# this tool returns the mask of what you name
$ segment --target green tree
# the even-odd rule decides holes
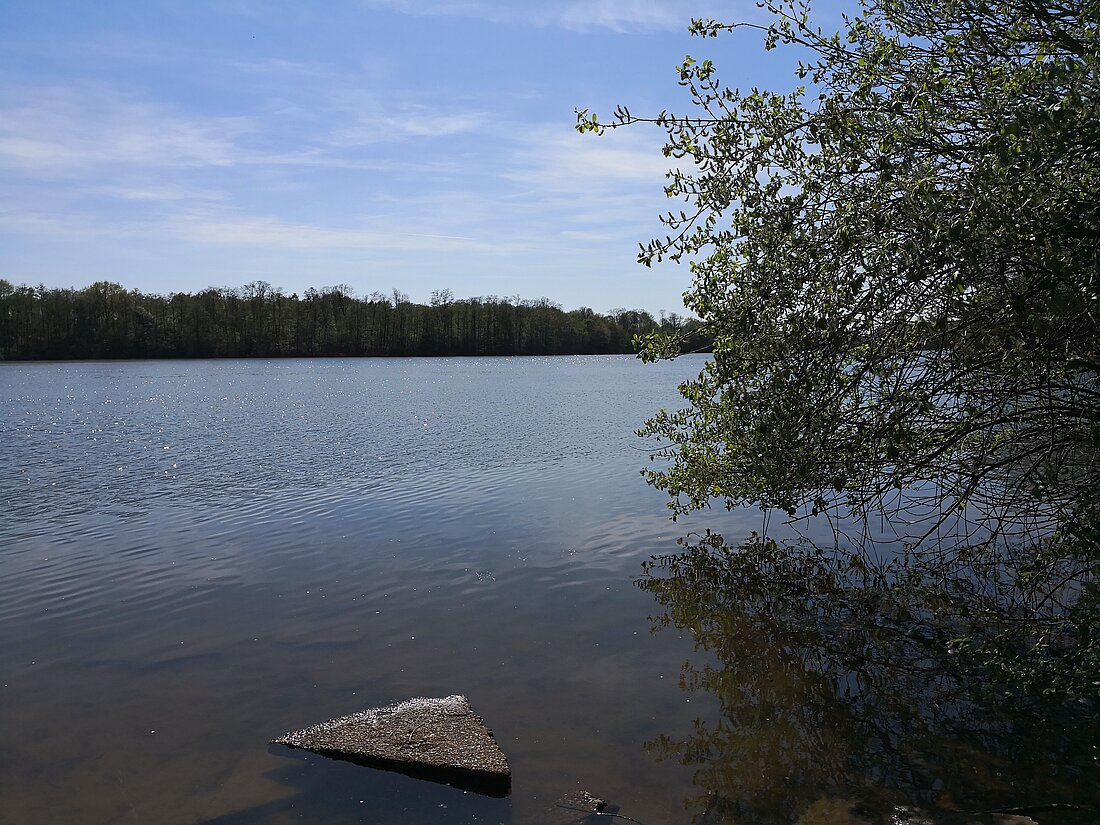
[[[669,234],[642,247],[640,261],[687,260],[695,278],[684,300],[713,342],[713,358],[697,379],[682,386],[687,409],[657,414],[643,431],[660,442],[670,462],[649,472],[651,482],[669,493],[676,513],[724,500],[728,506],[755,505],[802,517],[826,512],[865,523],[891,516],[891,530],[925,551],[913,558],[931,574],[953,565],[995,564],[1004,546],[1028,546],[1038,556],[1080,559],[1077,594],[1094,597],[1100,512],[1100,334],[1100,107],[1100,5],[1094,0],[949,0],[939,3],[867,0],[838,34],[826,35],[811,24],[807,5],[769,2],[775,22],[763,29],[765,47],[798,50],[800,87],[788,93],[727,88],[710,60],[685,59],[678,72],[694,108],[686,115],[637,116],[621,107],[610,124],[580,111],[578,129],[593,132],[645,122],[666,129],[665,155],[677,161],[665,191],[687,207],[664,218]],[[694,21],[691,30],[705,39],[761,26]],[[648,340],[647,357],[672,356],[679,346],[667,336]]]

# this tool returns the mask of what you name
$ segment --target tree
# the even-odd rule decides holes
[[[866,0],[838,35],[825,35],[811,24],[807,5],[767,1],[775,22],[763,29],[765,48],[800,49],[799,88],[788,94],[723,86],[711,61],[686,58],[679,71],[695,111],[640,118],[620,106],[611,124],[579,111],[578,130],[590,133],[645,122],[667,130],[665,154],[685,167],[668,173],[667,195],[686,202],[684,210],[664,216],[669,234],[642,247],[640,261],[688,260],[695,279],[684,300],[713,340],[713,358],[696,380],[681,386],[688,408],[655,416],[643,432],[658,440],[670,463],[647,473],[651,482],[669,493],[678,514],[716,500],[806,516],[823,513],[868,520],[886,515],[903,540],[926,551],[915,557],[931,576],[953,566],[996,563],[1004,546],[1027,546],[1037,558],[1079,559],[1077,593],[1095,596],[1100,520],[1100,329],[1100,17],[1096,0]],[[705,38],[761,27],[693,21],[692,32]],[[648,340],[647,358],[673,354],[668,337]]]
[[[621,108],[612,127],[647,121],[667,128],[666,156],[691,160],[696,170],[671,172],[667,194],[688,201],[691,211],[665,216],[673,233],[642,248],[641,261],[690,258],[695,285],[684,297],[715,339],[713,364],[683,390],[691,409],[653,419],[647,431],[673,445],[674,466],[651,476],[687,509],[717,498],[796,512],[849,504],[865,513],[913,485],[936,484],[945,516],[963,505],[987,504],[1002,522],[1008,502],[1044,523],[1083,524],[1099,477],[1100,395],[1097,390],[1100,235],[1100,6],[1094,2],[868,2],[860,16],[847,20],[845,35],[822,36],[801,8],[768,5],[778,19],[766,32],[766,46],[799,45],[812,57],[797,72],[811,83],[787,95],[754,90],[747,95],[720,85],[712,62],[687,59],[679,71],[698,113],[640,118]],[[693,32],[710,37],[742,26],[696,20]],[[578,127],[585,132],[610,128],[582,111]],[[649,356],[667,355],[667,342],[650,340]]]

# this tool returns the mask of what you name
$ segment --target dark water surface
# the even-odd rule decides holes
[[[677,525],[637,473],[647,456],[631,433],[656,408],[677,405],[676,383],[699,370],[700,358],[646,367],[631,358],[589,358],[236,361],[0,365],[0,823],[534,823],[552,801],[575,788],[594,790],[646,825],[686,822],[711,804],[688,801],[719,792],[780,800],[738,821],[793,821],[791,798],[810,816],[845,809],[830,796],[847,785],[835,775],[820,777],[822,741],[836,770],[886,771],[852,765],[843,714],[817,706],[836,686],[815,676],[812,692],[772,641],[740,654],[715,647],[712,627],[696,652],[690,607],[653,633],[662,609],[636,581],[646,558],[674,551],[676,537],[708,525],[742,536],[760,525],[757,513],[711,513]],[[495,799],[266,745],[286,731],[374,705],[463,692],[495,732],[513,767],[511,797]],[[1012,754],[987,754],[960,734],[950,763],[916,775],[934,800],[939,769],[1012,803]],[[696,719],[726,731],[733,697],[758,711],[736,748],[717,760]],[[1052,767],[1047,799],[1072,801],[1091,758],[1086,745],[1079,764]],[[693,657],[698,668],[715,661],[744,682],[701,691],[684,661]],[[1067,759],[1064,731],[1047,727],[1057,759]],[[1046,744],[1031,738],[1022,748],[1043,764]]]

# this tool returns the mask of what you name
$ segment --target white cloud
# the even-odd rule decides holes
[[[446,109],[403,100],[395,93],[393,101],[359,90],[328,88],[310,97],[308,103],[276,99],[260,100],[245,114],[226,116],[185,113],[165,105],[138,99],[116,88],[98,83],[75,89],[43,87],[0,88],[0,167],[13,171],[15,177],[45,180],[91,180],[119,174],[158,174],[233,167],[312,167],[435,174],[456,170],[443,154],[428,152],[400,157],[357,151],[367,146],[418,139],[446,138],[478,131],[489,118],[485,112],[453,107]]]
[[[581,196],[628,192],[642,196],[646,190],[660,197],[663,181],[671,163],[661,152],[661,136],[655,131],[610,132],[600,137],[582,135],[571,129],[543,128],[532,131],[522,147],[516,151],[511,167],[503,174],[511,180],[545,191]]]
[[[7,230],[43,238],[94,237],[153,243],[160,237],[210,251],[279,250],[304,254],[441,252],[458,259],[517,257],[534,252],[601,251],[610,241],[628,261],[636,241],[652,232],[664,203],[661,187],[669,163],[660,153],[660,131],[642,129],[596,137],[577,134],[568,123],[536,124],[509,121],[472,101],[451,101],[440,107],[393,91],[392,98],[338,85],[315,94],[309,102],[262,99],[245,115],[230,118],[185,113],[165,105],[144,101],[110,86],[89,85],[80,89],[25,88],[0,94],[0,156],[11,193],[28,189],[20,211],[0,218]],[[313,176],[315,168],[339,170],[348,174]]]

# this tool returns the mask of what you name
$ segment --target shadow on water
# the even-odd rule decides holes
[[[695,720],[689,729],[662,734],[644,745],[656,759],[691,766],[698,793],[683,800],[695,823],[894,823],[905,820],[898,808],[919,809],[920,823],[1094,823],[1100,820],[1100,734],[1093,701],[1066,702],[1022,693],[969,656],[950,652],[954,638],[985,633],[989,617],[981,610],[947,610],[944,604],[920,603],[902,583],[873,575],[842,553],[755,537],[734,548],[710,533],[683,542],[679,553],[654,557],[637,583],[664,611],[654,619],[654,633],[666,628],[692,633],[696,650],[679,672],[682,690],[711,697],[717,712]]]
[[[328,758],[367,768],[398,773],[415,779],[447,785],[458,790],[495,798],[507,797],[511,788],[511,777],[454,767],[433,766],[344,753],[335,751],[315,751]],[[273,745],[268,748],[270,753],[281,755],[293,752],[294,746]]]
[[[376,822],[420,822],[459,823],[480,822],[504,825],[513,821],[510,803],[506,799],[489,797],[451,787],[419,783],[417,779],[390,771],[364,770],[359,763],[332,759],[302,751],[281,747],[270,749],[285,759],[285,764],[264,774],[264,779],[285,791],[277,798],[231,813],[201,820],[200,825],[272,825],[276,823],[310,821],[330,824]]]

